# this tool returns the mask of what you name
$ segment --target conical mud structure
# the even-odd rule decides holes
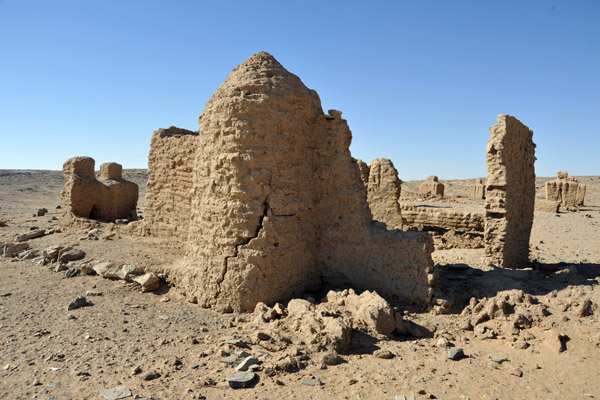
[[[171,279],[188,297],[204,306],[226,311],[252,310],[257,302],[273,303],[318,287],[325,284],[375,290],[384,295],[418,303],[427,303],[432,298],[430,284],[433,280],[431,254],[433,248],[431,239],[427,234],[387,230],[373,221],[357,165],[350,155],[351,132],[339,111],[330,110],[328,115],[324,115],[317,92],[307,88],[299,78],[286,70],[269,54],[262,52],[252,56],[233,71],[208,102],[199,120],[199,133],[180,136],[194,139],[195,157],[190,170],[191,185],[179,191],[190,193],[185,258],[169,272]],[[151,155],[160,153],[154,148],[162,142],[153,140]],[[173,139],[166,131],[158,131],[164,138]],[[181,219],[160,217],[165,221]],[[148,196],[156,196],[150,187]],[[153,172],[151,165],[149,173],[152,180]]]

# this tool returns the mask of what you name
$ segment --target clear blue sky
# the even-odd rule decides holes
[[[270,53],[320,95],[324,109],[341,109],[353,133],[352,154],[368,162],[377,157],[392,158],[402,180],[421,179],[434,173],[442,179],[485,177],[485,149],[489,129],[501,112],[514,115],[534,131],[537,176],[550,176],[560,169],[575,175],[599,175],[600,167],[600,1],[397,1],[381,2],[237,1],[50,1],[0,0],[0,169],[61,169],[63,161],[75,155],[92,155],[98,164],[114,160],[127,168],[145,168],[152,131],[173,125],[197,131],[197,118],[209,98],[234,67],[261,49]]]

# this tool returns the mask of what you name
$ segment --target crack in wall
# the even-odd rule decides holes
[[[224,280],[226,275],[228,271],[228,262],[230,258],[236,258],[238,255],[240,246],[244,246],[249,244],[251,240],[257,238],[263,228],[264,220],[270,208],[268,201],[270,194],[266,196],[264,201],[262,205],[263,208],[263,212],[259,219],[255,232],[252,236],[248,237],[243,241],[239,243],[234,246],[234,254],[231,256],[226,256],[224,260],[224,264],[223,269],[219,278],[217,281],[217,285],[218,287],[215,298],[219,297],[221,290],[221,285]]]

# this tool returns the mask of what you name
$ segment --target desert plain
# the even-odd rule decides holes
[[[385,334],[366,329],[352,331],[349,345],[341,349],[310,345],[310,334],[299,321],[286,322],[293,312],[286,302],[249,313],[221,313],[195,305],[170,284],[165,267],[182,257],[182,248],[150,238],[124,234],[115,223],[104,223],[93,229],[83,227],[60,230],[60,192],[64,183],[62,171],[0,170],[0,221],[0,243],[14,242],[15,236],[40,228],[52,233],[26,241],[35,256],[52,245],[82,250],[86,257],[70,263],[64,271],[55,263],[40,265],[24,256],[0,257],[0,399],[94,399],[101,398],[178,399],[272,398],[301,399],[476,399],[600,399],[600,176],[579,176],[576,180],[587,185],[585,204],[577,211],[535,212],[530,242],[530,266],[522,269],[489,268],[483,261],[484,249],[437,244],[432,256],[438,273],[437,294],[450,300],[451,307],[442,313],[420,306],[387,300],[402,317],[404,329]],[[443,180],[446,195],[444,200],[428,201],[417,196],[420,181],[403,182],[401,201],[443,209],[482,210],[484,201],[467,198],[472,180]],[[107,261],[140,267],[161,277],[160,288],[143,293],[135,281],[68,272]],[[329,301],[348,294],[351,288],[321,287],[293,301],[318,313],[344,317]],[[256,377],[248,388],[232,389],[226,380],[243,358],[257,357]],[[123,177],[139,185],[138,214],[143,217],[147,177],[145,170],[124,170]],[[536,177],[536,198],[544,198],[544,182],[552,178]],[[86,296],[87,306],[69,310],[68,305],[81,296]],[[451,359],[448,352],[461,347],[464,356]],[[44,216],[34,216],[41,207],[49,210]]]

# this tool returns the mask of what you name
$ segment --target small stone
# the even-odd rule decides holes
[[[133,281],[141,285],[142,292],[154,291],[160,287],[160,280],[153,272],[149,272],[141,276],[133,278]]]
[[[38,217],[44,216],[49,211],[45,208],[41,208],[37,210],[36,215]]]
[[[42,384],[40,382],[37,378],[33,380],[33,386],[38,386]]]
[[[323,364],[327,365],[328,366],[332,366],[337,365],[345,361],[338,354],[334,352],[328,352],[323,355],[322,360]]]
[[[260,331],[256,333],[256,336],[259,341],[271,340],[271,336],[265,332],[261,331]]]
[[[55,272],[59,272],[63,271],[68,270],[67,266],[66,265],[62,263],[57,263],[54,269]]]
[[[234,354],[239,358],[245,358],[251,356],[252,354],[244,350],[234,350]]]
[[[85,252],[79,249],[71,249],[73,250],[69,250],[62,252],[59,258],[59,261],[66,263],[70,261],[75,261],[84,258],[86,254]]]
[[[77,318],[71,314],[67,314],[66,317],[67,320],[72,320]]]
[[[226,377],[227,384],[233,389],[244,388],[249,387],[255,379],[257,375],[253,372],[243,372],[239,373],[233,374]]]
[[[137,375],[141,373],[142,371],[142,369],[139,365],[135,367],[132,371],[133,375]]]
[[[237,357],[233,355],[231,356],[225,357],[220,359],[220,362],[228,364],[233,364],[239,361],[239,357],[238,359]]]
[[[454,348],[449,350],[446,354],[447,358],[451,360],[457,361],[460,360],[465,357],[464,353],[462,348]]]
[[[251,365],[258,364],[259,362],[258,358],[257,358],[253,356],[249,356],[244,359],[237,365],[235,369],[238,371],[246,371]]]
[[[237,347],[244,348],[249,348],[249,344],[244,341],[236,339],[231,339],[233,340],[227,340],[226,343]]]
[[[497,363],[501,363],[509,360],[505,357],[497,354],[495,354],[490,357],[490,359],[493,361]]]
[[[95,297],[102,296],[102,292],[98,291],[86,291],[86,296],[89,297]]]
[[[81,270],[77,267],[73,267],[69,269],[68,269],[66,273],[66,277],[69,278],[75,277],[76,276],[80,274]]]
[[[301,381],[301,384],[307,386],[313,386],[317,385],[320,381],[320,379],[318,378],[312,378]]]
[[[523,372],[521,370],[515,369],[510,372],[510,374],[514,376],[521,377],[523,376]]]
[[[143,376],[143,380],[148,381],[156,379],[160,377],[161,375],[161,374],[155,371],[151,371],[149,372]]]
[[[447,338],[443,337],[440,337],[437,342],[436,345],[437,347],[444,348],[452,347],[452,345]]]
[[[375,351],[373,354],[376,358],[383,359],[392,359],[394,356],[394,354],[389,351],[380,349],[380,350]]]
[[[100,391],[100,395],[107,400],[117,400],[126,398],[132,396],[130,389],[125,386],[120,386],[109,389],[105,389]]]
[[[79,297],[77,297],[75,301],[71,302],[68,307],[68,310],[72,310],[84,307],[89,305],[85,297],[81,296]]]

